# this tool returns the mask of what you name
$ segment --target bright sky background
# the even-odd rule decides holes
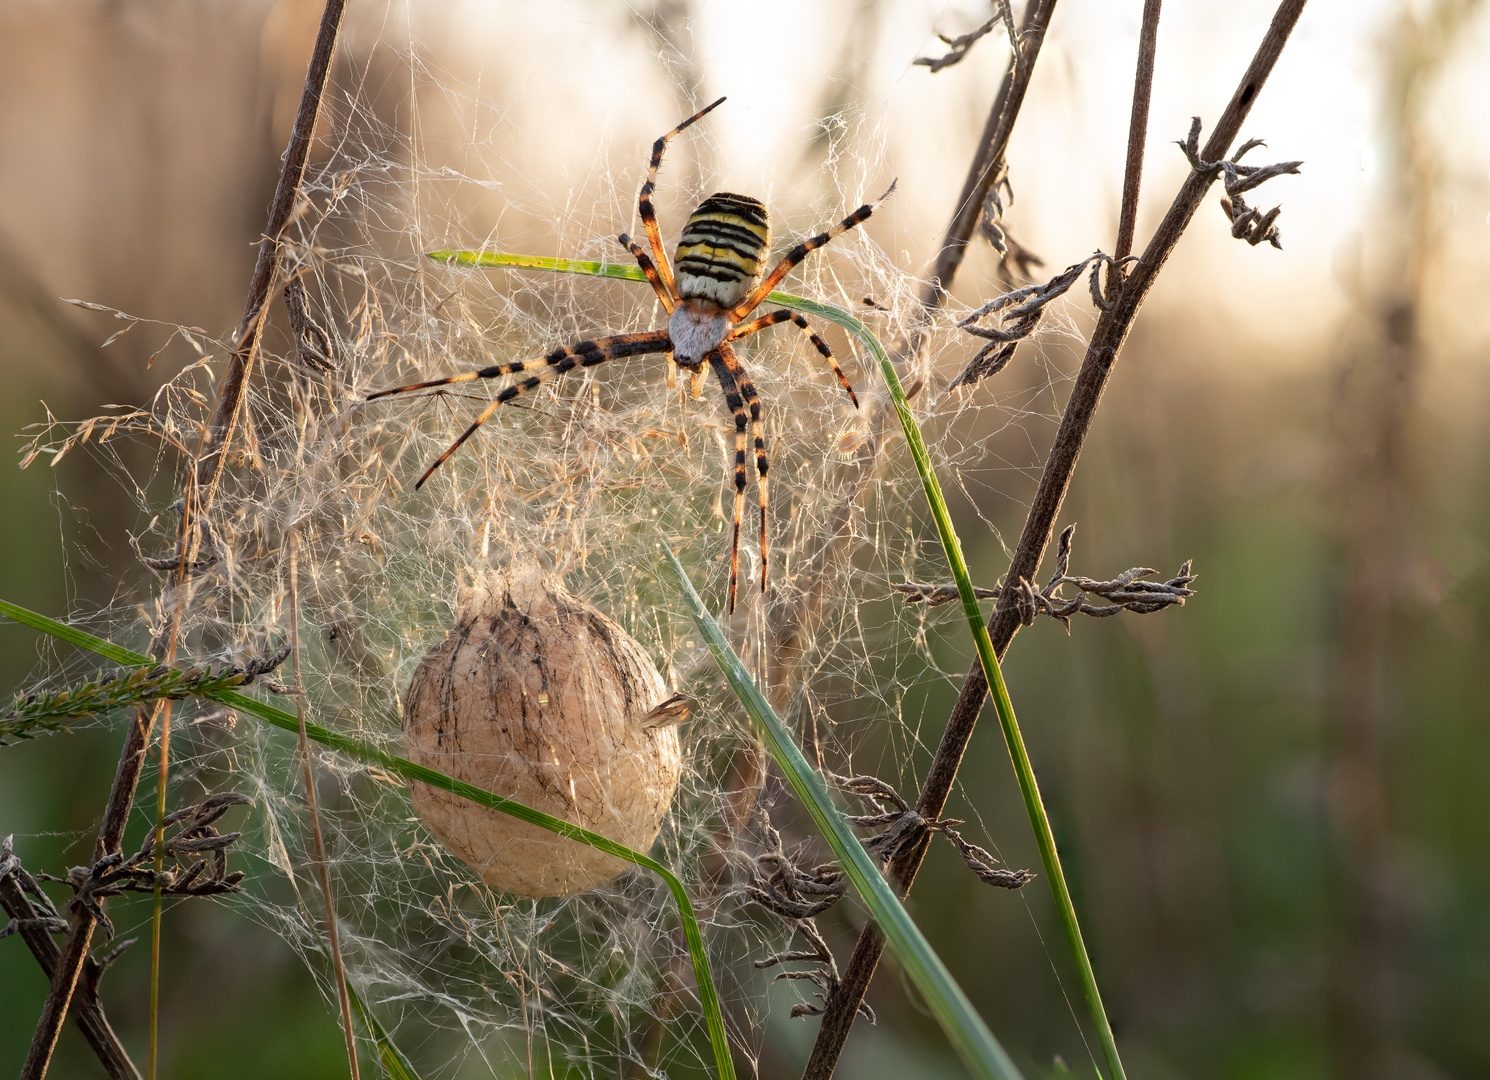
[[[922,274],[936,249],[1004,65],[1002,35],[985,37],[964,63],[934,76],[911,60],[944,52],[934,32],[964,33],[989,16],[990,4],[968,0],[899,2],[880,14],[878,34],[842,45],[857,4],[762,0],[742,21],[740,4],[701,2],[682,42],[702,77],[701,102],[726,94],[731,101],[688,137],[708,141],[672,154],[706,153],[718,168],[705,184],[762,196],[789,227],[805,232],[825,213],[876,194],[897,175],[901,184],[876,233],[909,273]],[[1337,261],[1359,246],[1358,231],[1380,173],[1376,92],[1384,60],[1382,44],[1405,8],[1396,0],[1316,0],[1309,7],[1241,133],[1268,140],[1248,161],[1305,160],[1303,176],[1276,179],[1257,192],[1253,203],[1283,205],[1284,254],[1231,241],[1212,197],[1176,255],[1175,269],[1211,312],[1295,342],[1332,334],[1349,307],[1335,276]],[[574,192],[605,177],[623,202],[641,178],[647,142],[680,118],[680,103],[661,74],[657,46],[624,6],[569,0],[546,4],[470,0],[454,8],[411,6],[405,30],[488,106],[488,116],[471,118],[473,132],[505,129],[524,147],[496,168],[518,169],[535,188]],[[1113,243],[1141,3],[1137,0],[1062,0],[1009,156],[1016,202],[1007,219],[1015,235],[1056,269]],[[1193,0],[1164,7],[1140,223],[1140,244],[1188,168],[1175,145],[1198,114],[1209,131],[1272,17],[1273,2]],[[1481,253],[1490,239],[1490,111],[1490,66],[1473,60],[1490,54],[1490,22],[1482,12],[1456,46],[1430,111],[1448,190],[1443,227]],[[863,108],[853,121],[871,146],[833,171],[836,187],[811,184],[801,165],[830,78],[852,85]],[[663,183],[681,169],[670,157]]]

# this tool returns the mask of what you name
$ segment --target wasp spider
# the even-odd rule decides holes
[[[655,353],[668,354],[668,386],[673,386],[674,363],[690,373],[695,397],[700,393],[706,366],[716,374],[735,422],[736,441],[729,611],[735,608],[744,495],[747,484],[747,425],[753,438],[760,511],[761,591],[767,583],[768,457],[759,395],[732,347],[733,342],[779,323],[791,322],[807,334],[857,408],[857,395],[825,342],[800,314],[784,309],[745,321],[786,275],[811,252],[869,218],[876,207],[894,190],[894,185],[872,204],[863,205],[836,225],[796,245],[762,279],[763,261],[771,246],[767,208],[754,198],[721,191],[706,198],[687,220],[675,253],[676,275],[666,256],[652,198],[667,142],[726,100],[721,97],[654,142],[647,175],[639,195],[639,213],[652,254],[623,232],[617,239],[633,255],[669,316],[666,328],[599,338],[562,347],[542,357],[488,367],[460,375],[383,390],[368,399],[525,372],[536,372],[504,388],[415,484],[418,489],[501,405],[575,368],[591,367],[610,360]]]

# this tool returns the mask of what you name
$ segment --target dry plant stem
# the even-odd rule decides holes
[[[21,1075],[22,1080],[40,1080],[44,1077],[87,957],[96,922],[81,904],[71,910],[68,931]],[[137,710],[130,725],[94,851],[94,861],[119,851],[129,812],[156,718],[171,703],[165,700]],[[170,635],[170,645],[163,649],[161,635],[157,635],[151,650],[151,656],[165,655],[174,650],[174,635]]]
[[[292,529],[289,538],[289,608],[292,674],[295,687],[302,691],[294,696],[296,717],[299,724],[298,737],[306,800],[311,822],[318,877],[326,909],[326,931],[333,964],[352,1080],[358,1080],[359,1070],[351,1011],[337,923],[315,788],[314,773],[305,724],[304,698],[300,678],[300,651],[298,587],[298,530]]]
[[[312,58],[291,141],[283,162],[279,183],[232,359],[219,390],[216,406],[204,434],[194,473],[195,485],[189,485],[183,510],[178,555],[177,602],[172,604],[167,626],[152,641],[151,655],[166,662],[174,657],[184,596],[184,576],[194,548],[192,517],[208,512],[223,462],[226,442],[241,413],[248,369],[258,338],[278,260],[278,237],[290,219],[299,188],[344,9],[344,0],[328,0]],[[43,1080],[87,954],[95,923],[80,905],[71,912],[69,931],[21,1073],[21,1080]],[[119,851],[155,721],[171,706],[167,700],[136,711],[128,730],[95,848],[94,860]],[[196,505],[197,488],[207,490],[199,510]]]
[[[114,1080],[142,1080],[140,1075],[105,1016],[94,987],[98,974],[97,964],[89,957],[73,1000],[72,1016],[106,1072]],[[18,932],[49,979],[53,977],[62,952],[47,929],[23,926]],[[14,873],[0,877],[0,907],[12,918],[19,921],[35,918],[40,914],[15,879]]]
[[[1057,0],[1029,0],[1024,13],[1018,42],[1013,43],[1015,59],[1006,73],[992,107],[972,165],[965,181],[956,209],[929,280],[923,303],[933,309],[940,306],[942,294],[951,287],[983,209],[988,191],[1000,176],[1009,139],[1023,102]]]
[[[1021,624],[1015,601],[1018,580],[1036,576],[1093,417],[1118,352],[1147,293],[1215,177],[1191,172],[1144,253],[1127,278],[1116,304],[1099,318],[1006,577],[1007,584],[988,630],[996,653],[1002,659]],[[967,673],[917,801],[917,813],[932,819],[941,817],[988,690],[988,682],[980,661],[975,659]],[[862,931],[835,998],[824,1015],[822,1026],[803,1080],[825,1080],[830,1076],[885,945],[872,923]],[[1224,157],[1303,10],[1306,0],[1284,0],[1205,148],[1206,161]],[[904,890],[908,890],[929,846],[925,841],[890,864],[891,877]]]
[[[163,916],[163,892],[161,880],[165,856],[165,825],[169,767],[170,727],[171,709],[169,699],[161,711],[160,752],[157,782],[156,847],[155,867],[157,882],[153,897],[151,965],[149,999],[149,1028],[147,1074],[150,1080],[155,1080],[158,1074],[158,1023],[159,981]],[[183,557],[179,562],[177,588],[181,589],[189,561]],[[167,656],[174,659],[174,646]]]
[[[1114,251],[1119,273],[1109,278],[1109,291],[1113,292],[1120,287],[1123,274],[1122,260],[1131,254],[1134,238],[1154,73],[1158,28],[1162,0],[1146,0],[1141,28],[1130,122],[1118,235]]]
[[[308,69],[304,88],[261,243],[246,305],[235,342],[235,350],[220,386],[217,404],[206,431],[207,445],[198,460],[199,484],[210,488],[209,478],[220,473],[225,456],[220,451],[228,433],[235,425],[242,408],[243,390],[257,346],[279,260],[279,238],[294,214],[345,7],[345,0],[327,0]]]

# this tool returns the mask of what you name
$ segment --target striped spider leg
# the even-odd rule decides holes
[[[427,469],[415,485],[417,490],[503,404],[578,367],[591,367],[609,360],[654,353],[668,355],[668,387],[673,387],[676,366],[689,371],[696,398],[709,369],[715,373],[735,422],[736,442],[729,612],[735,609],[744,494],[748,482],[747,427],[754,444],[760,512],[761,592],[768,582],[768,455],[760,397],[730,343],[788,320],[807,334],[857,408],[857,396],[828,346],[801,315],[785,309],[745,321],[778,283],[811,252],[867,219],[894,189],[894,183],[877,201],[859,208],[835,226],[796,245],[762,280],[763,259],[770,251],[770,220],[764,204],[750,197],[720,191],[702,201],[685,223],[672,263],[667,259],[652,199],[662,158],[669,140],[722,103],[721,97],[655,141],[637,204],[651,253],[623,232],[617,239],[631,252],[669,317],[665,329],[610,336],[562,347],[545,356],[371,393],[368,399],[533,371],[499,392],[460,437]]]
[[[757,485],[760,516],[761,589],[766,590],[768,558],[767,532],[769,460],[762,421],[762,405],[757,391],[728,342],[723,342],[708,354],[707,361],[716,374],[735,423],[736,440],[734,470],[735,497],[733,512],[729,610],[732,614],[735,608],[739,558],[739,544],[747,479],[746,406],[749,410],[749,424],[754,442],[754,455],[758,474]]]
[[[591,367],[609,360],[667,351],[671,346],[665,331],[649,331],[601,338],[559,348],[543,357],[492,366],[454,376],[397,387],[369,394],[367,401],[419,390],[437,388],[473,380],[497,378],[505,375],[537,369],[537,373],[510,385],[498,393],[476,419],[429,467],[415,483],[416,490],[481,427],[500,406],[552,379],[578,367]]]

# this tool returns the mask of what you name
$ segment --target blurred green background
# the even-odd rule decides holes
[[[1181,610],[1022,631],[1005,667],[1131,1076],[1472,1078],[1490,1075],[1490,708],[1490,303],[1490,120],[1490,18],[1470,0],[1330,4],[1315,0],[1242,134],[1268,138],[1269,159],[1304,158],[1304,175],[1270,183],[1256,202],[1283,202],[1283,253],[1233,242],[1215,209],[1203,209],[1153,293],[1123,353],[1060,523],[1079,522],[1074,570],[1095,576],[1195,559],[1200,595]],[[164,376],[145,362],[157,342],[139,331],[99,350],[120,323],[59,301],[71,296],[223,334],[236,323],[320,8],[307,0],[272,3],[8,3],[0,19],[0,429],[94,414],[102,404],[145,402]],[[511,158],[530,184],[583,193],[587,169],[638,170],[635,149],[676,120],[682,103],[729,93],[742,111],[719,151],[727,184],[790,205],[821,193],[824,164],[901,177],[897,202],[870,230],[909,273],[930,265],[1008,53],[995,34],[937,76],[910,62],[989,17],[989,4],[837,0],[810,8],[669,1],[656,8],[598,3],[353,6],[337,72],[397,124],[411,54],[478,86],[512,133]],[[1055,270],[1112,241],[1140,3],[1063,0],[1011,150],[1011,231]],[[163,960],[163,1075],[334,1076],[345,1062],[334,1014],[288,947],[231,908],[198,902],[171,910]],[[918,880],[910,908],[993,1028],[1030,1075],[1093,1071],[1079,999],[1043,880],[1013,896],[984,889],[938,846]],[[118,477],[152,475],[148,449],[0,472],[0,596],[54,616],[101,608],[139,574],[127,536],[143,500]],[[1272,4],[1204,2],[1165,12],[1139,235],[1144,240],[1185,171],[1173,146],[1195,113],[1213,122],[1269,19]],[[118,753],[119,731],[100,727],[0,748],[0,834],[13,833],[27,867],[57,872],[86,858]],[[1023,351],[1001,379],[1052,399],[997,437],[954,508],[976,576],[991,585],[1006,564],[997,536],[1016,537],[1080,344],[1059,334]],[[963,1075],[933,1022],[889,967],[870,993],[881,1023],[855,1029],[840,1076]],[[950,812],[988,830],[1009,866],[1039,865],[996,725],[984,719]],[[18,939],[0,941],[0,1074],[18,1070],[46,984]],[[104,1000],[129,1049],[143,1059],[149,948],[142,943],[108,976]],[[791,994],[780,989],[759,1068],[765,1077],[795,1074],[817,1022],[785,1020]],[[0,626],[0,687],[21,686],[50,656],[28,629]],[[902,708],[933,744],[957,687],[934,679],[911,690]],[[955,292],[971,304],[999,292],[994,254],[977,240]],[[956,673],[973,658],[958,618],[934,618],[938,663]],[[69,1026],[52,1075],[98,1075],[87,1049]],[[116,904],[121,936],[149,935],[148,901]],[[865,144],[835,141],[837,115],[857,117]],[[838,913],[823,928],[845,956],[854,932]]]

